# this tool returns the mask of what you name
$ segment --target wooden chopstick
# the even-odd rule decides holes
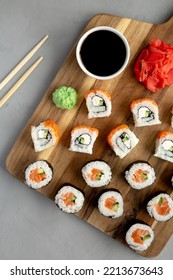
[[[29,61],[36,52],[43,44],[48,38],[48,35],[46,35],[30,52],[26,55],[12,71],[8,74],[0,84],[0,91],[14,76],[15,75],[16,75],[21,68]]]
[[[38,65],[41,61],[42,61],[43,57],[40,57],[24,74],[19,79],[12,87],[2,98],[0,101],[0,109],[4,104],[15,92],[23,83],[32,72]]]

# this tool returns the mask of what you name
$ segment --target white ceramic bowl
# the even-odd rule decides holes
[[[80,39],[77,44],[76,51],[76,56],[78,63],[80,67],[87,75],[100,80],[105,80],[113,78],[120,74],[125,68],[127,65],[129,60],[130,54],[130,48],[126,38],[124,36],[121,32],[111,27],[107,26],[98,26],[100,27],[96,27],[89,30],[85,33],[84,33]],[[112,74],[108,76],[98,76],[88,71],[83,63],[82,59],[81,58],[80,51],[83,43],[87,37],[87,36],[96,31],[100,31],[98,30],[105,30],[110,31],[114,33],[119,36],[122,40],[125,46],[126,50],[126,56],[124,62],[119,70]]]

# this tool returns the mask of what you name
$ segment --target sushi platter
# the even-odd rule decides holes
[[[29,181],[32,164],[41,163],[39,176],[44,179],[43,168],[48,169],[50,177],[46,183],[39,188],[35,185],[31,187],[58,204],[60,194],[56,192],[65,185],[76,186],[75,195],[71,196],[71,205],[78,195],[82,203],[75,215],[79,217],[96,228],[122,243],[128,248],[126,241],[126,233],[133,222],[147,224],[151,235],[145,235],[146,239],[152,235],[153,240],[149,248],[143,251],[138,249],[137,253],[147,257],[154,257],[160,253],[173,233],[173,218],[161,223],[147,213],[153,209],[150,204],[148,212],[146,206],[148,202],[153,202],[152,198],[158,195],[159,203],[163,203],[163,197],[159,197],[159,193],[165,193],[173,197],[173,189],[171,179],[173,175],[173,163],[157,156],[154,156],[156,140],[159,131],[165,130],[173,133],[171,122],[171,106],[173,106],[173,85],[153,93],[135,79],[133,68],[139,53],[153,40],[157,38],[166,42],[173,43],[172,31],[173,27],[173,17],[165,23],[155,25],[127,18],[121,18],[114,15],[98,14],[90,20],[81,35],[92,28],[99,26],[107,26],[115,28],[125,36],[130,46],[130,60],[124,71],[114,78],[107,80],[98,80],[85,74],[78,65],[75,54],[76,43],[48,89],[11,150],[6,161],[7,170],[15,177],[24,183],[30,185]],[[130,106],[135,100],[144,98],[148,101],[149,97],[153,100],[153,104],[157,104],[159,109],[159,119],[150,126],[135,126]],[[107,117],[96,118],[90,111],[91,118],[89,118],[85,98],[88,91],[88,95],[96,89],[101,89],[110,94],[112,102],[112,109]],[[134,186],[130,186],[128,175],[134,162],[145,162],[146,168],[154,173],[150,184],[140,189]],[[67,86],[75,89],[78,94],[77,104],[69,110],[57,108],[52,100],[52,94],[61,86]],[[117,156],[114,151],[115,147],[111,147],[111,138],[115,132],[114,128],[118,126],[126,131],[122,133],[126,136],[126,132],[131,133],[134,140],[133,150],[126,154]],[[52,122],[49,123],[56,132],[59,143],[42,150],[35,141],[34,132],[38,126],[42,128],[40,133],[42,138],[45,123],[47,125],[46,120],[53,120],[58,126],[58,131]],[[71,133],[79,133],[74,127],[82,130],[92,128],[92,132],[95,138],[90,152],[80,152],[82,142],[77,149],[71,139]],[[106,194],[105,190],[110,190],[119,200],[118,204],[114,202],[115,212],[122,203],[125,210],[119,209],[119,213],[110,219],[98,203]],[[90,167],[92,160],[95,165],[95,176],[99,182],[97,186],[92,184],[85,173]],[[104,184],[99,185],[102,174],[97,172],[99,164],[105,166],[109,175]],[[88,141],[88,136],[79,140]],[[97,97],[96,104],[101,99]],[[124,142],[129,138],[123,138]]]

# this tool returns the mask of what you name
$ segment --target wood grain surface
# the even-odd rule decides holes
[[[172,31],[173,29],[173,18],[164,24],[156,25],[141,22],[127,18],[122,18],[110,15],[101,14],[95,16],[87,25],[83,32],[84,32],[96,26],[105,25],[113,27],[117,29],[123,33],[129,42],[131,52],[129,64],[123,73],[113,79],[105,81],[100,81],[89,77],[81,71],[77,63],[75,55],[76,44],[73,48],[30,119],[13,147],[7,159],[6,165],[9,172],[24,183],[24,171],[27,166],[36,160],[43,159],[48,161],[54,167],[54,174],[53,179],[49,185],[37,191],[53,200],[58,189],[65,183],[72,183],[85,192],[85,205],[77,215],[90,224],[126,245],[124,239],[125,233],[128,228],[134,221],[139,220],[150,225],[154,229],[155,237],[154,241],[148,250],[139,254],[148,257],[153,257],[160,253],[173,232],[173,219],[163,223],[156,223],[146,212],[146,204],[149,199],[161,191],[172,194],[171,176],[173,175],[173,164],[164,161],[153,156],[155,148],[155,143],[156,135],[159,130],[166,129],[171,131],[170,122],[171,116],[170,109],[173,104],[173,87],[166,88],[158,93],[153,94],[147,90],[144,86],[136,81],[134,77],[133,68],[134,63],[139,53],[152,39],[157,38],[173,43]],[[81,169],[86,162],[97,159],[101,159],[107,161],[111,168],[114,176],[108,188],[118,189],[122,194],[124,201],[124,213],[120,218],[112,219],[100,215],[97,208],[97,198],[99,194],[104,188],[91,188],[86,185],[81,176]],[[155,99],[159,106],[160,119],[163,124],[149,127],[135,128],[129,106],[133,99],[148,97]],[[60,143],[57,146],[38,153],[34,151],[30,133],[31,125],[36,125],[47,119],[52,119],[58,123],[61,133]],[[140,140],[139,144],[123,159],[119,159],[110,148],[106,142],[106,138],[111,129],[120,124],[127,124],[133,131]],[[124,170],[128,165],[137,160],[143,160],[147,161],[154,167],[157,178],[153,185],[142,190],[136,190],[131,188],[126,182],[123,175]],[[101,88],[109,91],[112,97],[112,103],[113,107],[111,116],[107,118],[93,119],[87,119],[87,110],[84,98],[85,92],[90,89],[98,89]],[[99,129],[99,136],[95,143],[92,155],[77,153],[69,151],[71,129],[75,126],[82,124],[92,126]],[[53,103],[51,98],[53,91],[61,85],[71,86],[77,90],[79,94],[78,104],[71,110],[62,110],[57,108]]]

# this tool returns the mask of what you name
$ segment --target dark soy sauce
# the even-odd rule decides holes
[[[120,37],[114,33],[110,31],[104,30],[99,30],[101,31],[96,31],[88,35],[88,36],[82,44],[80,53],[82,61],[84,65],[88,71],[95,75],[102,76],[108,76],[113,74],[121,68],[124,63],[126,56],[126,48],[124,43]]]

